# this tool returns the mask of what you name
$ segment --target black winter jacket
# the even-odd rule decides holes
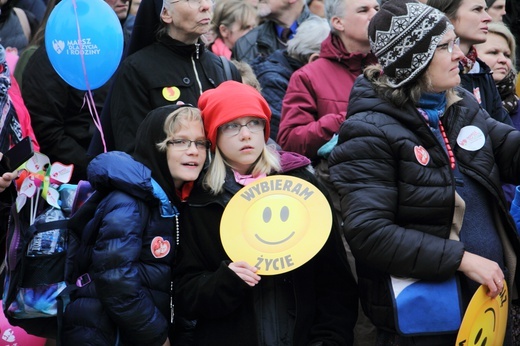
[[[230,260],[221,244],[219,226],[223,211],[230,199],[242,186],[237,184],[232,173],[226,177],[225,192],[217,196],[211,195],[198,186],[193,190],[189,200],[189,208],[183,211],[183,222],[177,271],[175,275],[175,308],[185,317],[197,319],[194,345],[232,346],[258,345],[259,334],[273,332],[262,329],[262,320],[258,318],[265,309],[276,309],[278,313],[272,312],[272,316],[292,316],[294,324],[290,329],[277,324],[281,331],[293,330],[291,345],[353,345],[353,327],[357,318],[357,288],[348,264],[338,228],[333,228],[325,245],[315,257],[295,270],[282,274],[270,276],[264,275],[258,285],[250,287],[228,267]],[[296,168],[284,173],[318,184],[315,177],[305,168]],[[277,302],[263,303],[263,291],[276,286]]]
[[[484,62],[477,58],[481,70],[477,73],[466,74],[460,73],[462,87],[471,93],[480,95],[481,105],[489,114],[492,118],[509,125],[513,126],[512,120],[506,110],[502,106],[502,102],[495,83],[491,74],[491,70]]]
[[[94,278],[92,282],[76,291],[65,311],[64,320],[63,345],[115,345],[118,337],[121,345],[161,345],[166,341],[170,317],[171,268],[175,251],[175,209],[157,183],[152,182],[151,173],[148,168],[125,153],[112,151],[98,156],[89,164],[89,180],[96,189],[108,194],[100,203],[92,220],[85,220],[86,225],[82,233],[82,246],[78,252],[75,268],[75,278],[87,272]],[[158,246],[163,245],[163,252],[157,253]]]
[[[415,107],[410,105],[400,109],[377,96],[367,79],[360,75],[352,91],[347,118],[341,127],[338,144],[329,157],[331,179],[341,198],[343,230],[356,260],[361,300],[365,312],[377,327],[395,331],[394,318],[388,281],[389,274],[420,279],[443,280],[455,274],[460,265],[464,251],[464,243],[448,239],[454,213],[455,195],[455,180],[446,152]],[[507,239],[501,239],[511,243],[516,254],[520,254],[520,244],[514,224],[506,206],[500,183],[501,179],[516,184],[520,183],[520,132],[509,126],[496,121],[480,108],[473,97],[461,88],[456,91],[464,98],[450,106],[442,119],[460,171],[474,179],[488,191],[496,208]],[[456,142],[461,129],[470,125],[478,127],[486,138],[481,150],[469,151],[462,148]],[[514,292],[512,284],[520,277],[515,271],[516,258],[507,264],[513,272],[508,281],[510,292]],[[421,146],[429,153],[429,161],[424,165],[420,163],[414,151]]]
[[[117,73],[111,94],[110,109],[111,125],[115,149],[129,153],[133,151],[137,129],[148,112],[158,107],[170,104],[175,104],[180,101],[196,106],[199,97],[205,90],[217,87],[221,83],[227,80],[222,62],[219,57],[207,50],[201,41],[194,45],[186,45],[173,39],[167,35],[163,35],[158,42],[144,48],[126,58],[122,63]],[[241,76],[233,65],[230,65],[234,80],[241,82]]]
[[[267,20],[237,40],[234,47],[233,46],[232,55],[233,59],[250,63],[258,56],[262,56],[266,57],[273,53],[276,50],[286,48],[286,44],[281,41],[278,37],[276,29],[275,22],[271,20]],[[312,15],[306,4],[297,20],[298,25],[299,25],[310,16]]]
[[[510,28],[514,36],[515,36],[516,42],[520,42],[520,2],[513,0],[506,0],[506,15],[503,16],[504,23]],[[516,56],[520,56],[520,45],[516,45]],[[520,68],[520,61],[516,61],[516,67],[518,71]]]

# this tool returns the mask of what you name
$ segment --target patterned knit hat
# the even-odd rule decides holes
[[[411,82],[426,69],[432,59],[438,44],[446,32],[455,29],[442,12],[429,6],[414,0],[392,0],[386,2],[371,20],[369,26],[368,31],[371,48],[389,79],[391,85],[396,88]]]

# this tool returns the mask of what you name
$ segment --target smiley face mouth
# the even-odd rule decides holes
[[[255,234],[256,239],[262,243],[269,245],[276,245],[281,244],[287,241],[295,235],[295,232],[293,231],[284,239],[274,242],[265,240],[261,238],[258,234]]]

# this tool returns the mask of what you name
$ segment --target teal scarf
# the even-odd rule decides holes
[[[445,110],[447,102],[446,92],[441,93],[426,93],[422,94],[418,104],[418,108],[422,109],[427,116],[427,120],[430,126],[431,127],[437,129],[438,127],[439,121]]]

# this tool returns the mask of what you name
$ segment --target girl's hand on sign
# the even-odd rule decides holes
[[[245,282],[252,287],[259,283],[261,277],[255,273],[259,270],[255,267],[254,267],[243,261],[235,262],[230,263],[228,267],[233,271]]]

